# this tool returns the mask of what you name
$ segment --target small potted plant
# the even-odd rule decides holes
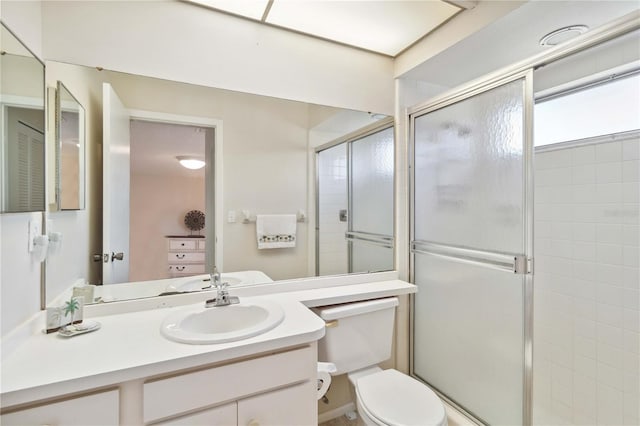
[[[64,311],[65,318],[68,315],[70,315],[71,319],[70,323],[67,325],[73,325],[74,321],[75,312],[76,312],[80,309],[80,305],[77,298],[73,297],[71,297],[69,301],[65,302]]]

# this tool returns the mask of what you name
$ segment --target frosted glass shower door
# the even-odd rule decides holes
[[[346,235],[349,242],[349,272],[371,272],[391,270],[394,268],[393,258],[394,196],[394,127],[388,127],[349,143],[349,229]]]
[[[529,269],[530,239],[529,195],[530,127],[531,109],[525,106],[530,87],[530,73],[523,74],[440,101],[412,114],[413,144],[412,245],[412,280],[419,287],[414,299],[412,372],[472,415],[489,424],[506,425],[529,423],[530,407],[526,404],[529,382],[525,367],[529,362],[527,303],[530,281]]]

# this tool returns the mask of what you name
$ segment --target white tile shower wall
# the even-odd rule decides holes
[[[534,340],[534,425],[574,424],[579,425],[640,425],[640,357],[639,198],[640,192],[639,181],[640,139],[595,144],[535,154],[535,229]]]
[[[339,211],[347,208],[347,171],[346,146],[337,146],[322,152],[320,160],[318,164],[321,189],[319,195],[319,226],[320,230],[319,243],[319,269],[320,275],[348,273],[348,260],[347,245],[345,239],[345,233],[347,229],[347,222],[339,222]]]

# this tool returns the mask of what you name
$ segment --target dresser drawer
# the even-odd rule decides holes
[[[172,250],[196,250],[197,244],[196,245],[197,242],[193,240],[170,240],[169,243],[169,249]]]
[[[169,252],[167,255],[168,262],[173,264],[178,263],[199,263],[204,262],[205,258],[205,254],[198,252]]]
[[[205,264],[170,264],[168,269],[171,274],[201,274],[205,272]]]

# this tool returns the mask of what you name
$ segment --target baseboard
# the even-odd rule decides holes
[[[318,422],[319,424],[339,417],[351,411],[356,411],[356,407],[354,403],[350,401],[350,403],[344,405],[328,411],[318,414]]]

